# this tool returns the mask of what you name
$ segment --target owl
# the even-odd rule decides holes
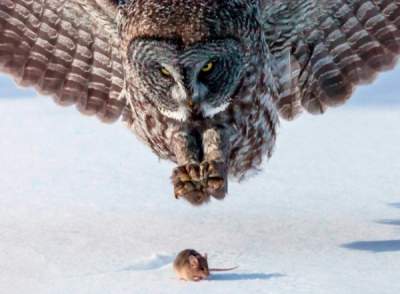
[[[355,87],[372,81],[379,72],[393,68],[400,53],[400,0],[232,0],[226,1],[204,0],[132,0],[128,1],[96,0],[0,0],[0,71],[10,74],[21,86],[34,87],[42,94],[52,96],[59,105],[76,105],[81,113],[97,116],[103,122],[123,121],[130,130],[160,158],[171,160],[177,164],[171,176],[175,197],[185,199],[196,206],[213,199],[223,199],[228,191],[228,175],[241,179],[250,171],[258,169],[263,160],[271,156],[275,143],[277,126],[280,118],[291,120],[303,111],[315,114],[324,113],[328,107],[343,104],[351,95]]]

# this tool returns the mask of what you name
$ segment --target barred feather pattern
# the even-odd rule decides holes
[[[283,118],[292,119],[304,109],[313,114],[322,113],[329,107],[343,104],[351,95],[357,85],[368,83],[374,80],[378,72],[384,71],[394,67],[400,53],[400,0],[375,0],[371,1],[359,0],[326,0],[322,1],[306,0],[299,1],[281,0],[264,0],[264,9],[263,20],[268,44],[277,64],[274,75],[279,89],[279,94],[275,99],[275,103],[280,114]],[[286,74],[282,74],[281,68],[290,67]],[[289,51],[289,56],[283,53]]]
[[[226,1],[204,0],[132,0],[128,1],[108,0],[0,0],[0,71],[11,74],[20,85],[33,86],[41,93],[51,96],[61,105],[76,105],[82,113],[96,115],[105,122],[115,121],[122,115],[129,128],[161,158],[169,159],[181,166],[191,163],[195,153],[198,163],[209,158],[205,151],[220,148],[221,159],[231,175],[242,178],[250,171],[258,168],[265,157],[270,157],[274,147],[278,122],[277,111],[283,118],[292,119],[304,109],[312,113],[322,113],[329,107],[344,103],[351,95],[356,86],[373,80],[377,73],[394,67],[400,52],[400,0],[232,0]],[[204,61],[206,65],[219,49],[219,41],[233,39],[239,52],[240,77],[222,85],[234,85],[234,89],[211,89],[216,93],[208,104],[209,95],[204,93],[199,102],[193,103],[194,84],[202,85],[202,90],[210,82],[198,81],[198,75],[187,75]],[[151,43],[164,42],[166,49],[159,51],[161,45],[155,45],[155,56],[151,56],[151,47],[132,47],[142,51],[131,61],[130,47],[138,38]],[[208,128],[220,133],[225,143],[202,146]],[[157,58],[164,53],[168,55],[165,65],[173,67],[168,79],[159,77],[165,64]],[[180,113],[183,107],[185,115],[175,116],[164,113]],[[152,62],[146,62],[138,56],[150,56]],[[212,106],[205,111],[202,102]],[[201,46],[211,42],[215,48]],[[222,79],[218,76],[211,76],[213,81]],[[189,134],[196,143],[190,145]]]
[[[123,84],[123,70],[119,47],[117,28],[113,21],[118,9],[110,1],[94,0],[0,0],[0,70],[12,75],[18,84],[25,86],[33,86],[42,94],[52,96],[57,103],[65,106],[75,104],[82,113],[90,115],[95,115],[105,122],[113,122],[119,118],[126,104],[125,97],[120,95]]]

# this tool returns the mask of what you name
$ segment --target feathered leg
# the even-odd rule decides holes
[[[200,168],[204,186],[206,191],[213,196],[218,199],[224,198],[227,191],[227,172],[226,151],[227,147],[223,138],[223,134],[221,130],[214,128],[210,128],[203,133],[202,139],[204,158]]]
[[[200,205],[209,200],[209,194],[204,191],[200,174],[200,167],[199,160],[201,155],[198,152],[198,140],[194,135],[184,132],[175,134],[173,143],[175,155],[179,166],[174,169],[172,176],[172,180],[174,187],[174,194],[177,199],[182,197],[194,205]]]

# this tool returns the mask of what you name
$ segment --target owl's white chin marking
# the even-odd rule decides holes
[[[229,106],[230,105],[230,101],[227,101],[222,104],[216,107],[213,106],[207,103],[205,103],[201,106],[203,115],[210,118],[221,112],[225,111]]]
[[[161,113],[165,116],[174,120],[182,122],[186,121],[189,115],[187,108],[181,105],[176,111],[172,111],[161,109],[160,110]]]
[[[190,115],[190,111],[186,106],[182,105],[176,111],[172,111],[163,109],[160,109],[160,112],[165,116],[172,119],[177,121],[184,122],[188,119]],[[224,111],[229,107],[230,103],[229,101],[228,101],[216,107],[209,105],[211,104],[205,103],[201,105],[202,113],[205,118],[211,118],[219,113]]]

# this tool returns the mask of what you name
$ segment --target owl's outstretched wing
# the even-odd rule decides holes
[[[277,64],[273,73],[277,82],[279,95],[274,99],[281,116],[288,119],[292,119],[304,109],[311,113],[323,113],[327,107],[342,104],[349,98],[357,85],[371,82],[378,72],[393,68],[400,53],[400,0],[301,0],[297,1],[285,0],[260,0],[264,2],[263,17],[267,39],[272,54],[275,58]]]
[[[123,71],[119,47],[119,41],[115,19],[117,12],[117,1],[107,0],[0,0],[0,72],[4,72],[13,76],[17,83],[23,86],[33,86],[42,94],[53,96],[55,101],[62,105],[69,105],[76,104],[81,113],[90,114],[96,114],[102,121],[111,122],[119,118],[126,103],[125,99],[120,95],[123,84]]]

